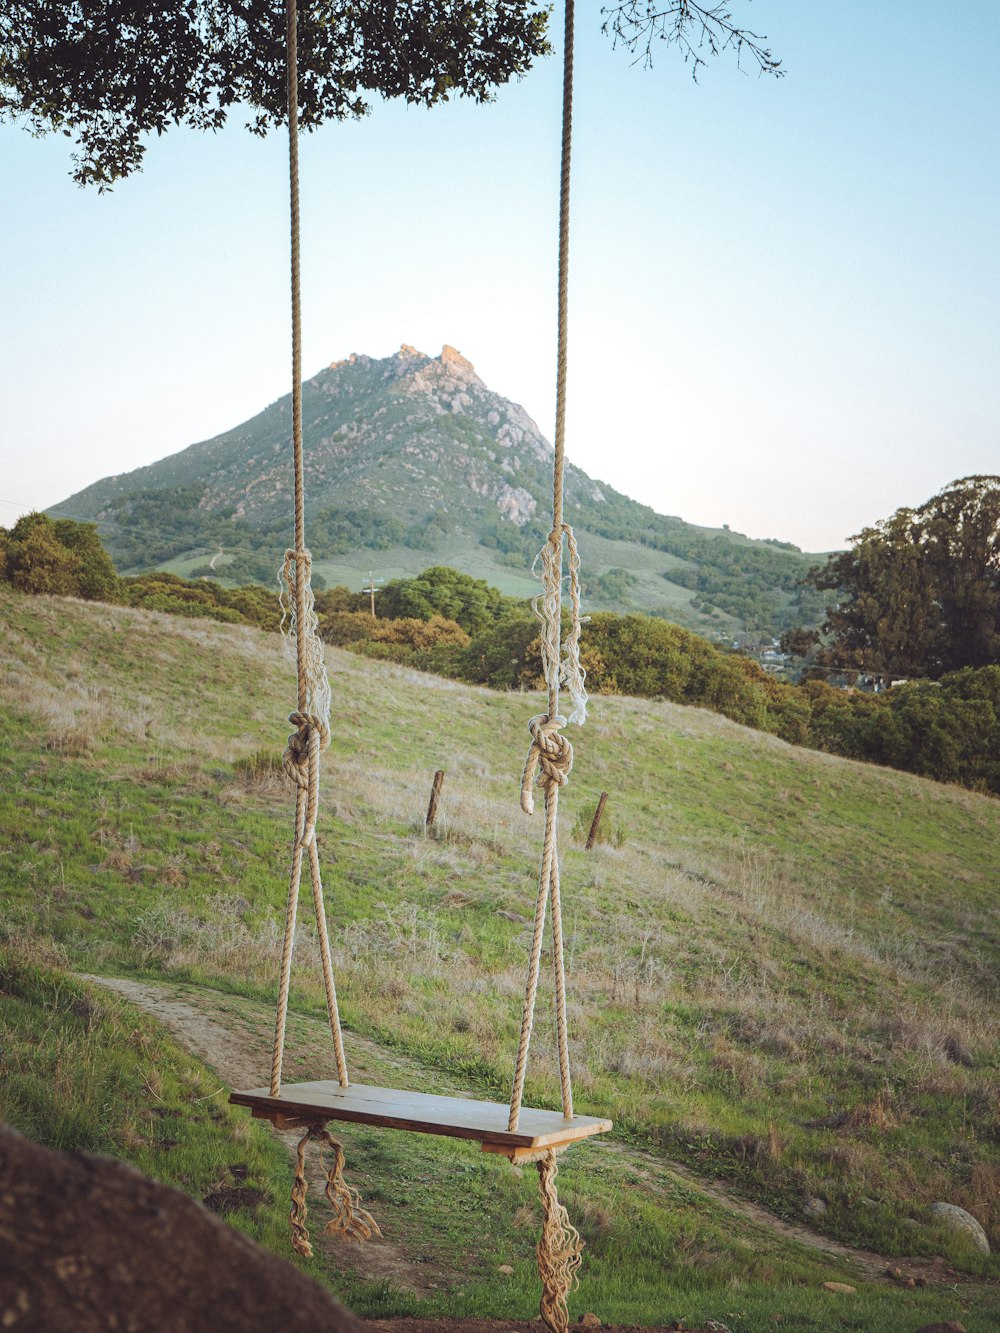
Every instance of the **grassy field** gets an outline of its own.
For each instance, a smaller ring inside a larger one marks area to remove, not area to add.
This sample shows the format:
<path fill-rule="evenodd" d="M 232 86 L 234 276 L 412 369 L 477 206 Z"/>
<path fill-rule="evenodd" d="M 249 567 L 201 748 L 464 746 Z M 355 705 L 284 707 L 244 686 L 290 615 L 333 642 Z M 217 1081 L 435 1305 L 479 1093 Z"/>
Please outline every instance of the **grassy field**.
<path fill-rule="evenodd" d="M 582 1147 L 566 1159 L 563 1191 L 590 1242 L 583 1289 L 573 1305 L 624 1323 L 713 1317 L 741 1330 L 767 1327 L 897 1329 L 948 1316 L 988 1330 L 1000 1267 L 929 1224 L 929 1204 L 943 1199 L 970 1209 L 1000 1245 L 997 994 L 1000 803 L 967 792 L 793 748 L 704 712 L 656 703 L 602 697 L 587 728 L 573 734 L 577 762 L 565 799 L 564 899 L 577 1101 L 582 1112 L 612 1115 L 618 1152 Z M 231 1217 L 280 1249 L 285 1148 L 214 1099 L 189 1126 L 190 1105 L 219 1082 L 126 1007 L 65 977 L 67 969 L 212 987 L 249 1015 L 271 999 L 277 966 L 289 831 L 289 796 L 277 766 L 294 697 L 291 666 L 274 636 L 120 609 L 0 594 L 2 749 L 0 877 L 7 929 L 5 1073 L 4 1115 L 42 1141 L 115 1152 L 197 1194 L 248 1180 L 261 1197 Z M 343 1019 L 385 1061 L 405 1064 L 410 1085 L 505 1097 L 515 1045 L 540 830 L 517 810 L 517 784 L 536 698 L 495 694 L 333 653 L 336 735 L 327 760 L 321 837 Z M 366 1189 L 414 1245 L 432 1233 L 441 1291 L 403 1292 L 320 1258 L 314 1266 L 362 1311 L 530 1315 L 534 1296 L 532 1183 L 472 1150 L 368 1132 L 348 1146 Z M 827 1207 L 809 1226 L 901 1262 L 951 1265 L 960 1289 L 863 1282 L 847 1306 L 819 1286 L 844 1266 L 747 1223 L 659 1168 L 671 1161 L 796 1221 L 810 1198 Z M 527 1093 L 532 1104 L 557 1104 L 549 1005 L 542 996 Z M 304 1024 L 322 1010 L 313 930 L 302 924 L 292 1004 Z M 587 854 L 576 836 L 605 789 L 613 841 Z M 436 837 L 422 835 L 422 815 L 434 769 L 448 772 Z M 164 1071 L 159 1098 L 181 1115 L 149 1118 L 148 1070 Z M 302 1069 L 324 1077 L 331 1064 L 317 1041 Z M 472 1224 L 486 1237 L 478 1265 L 465 1263 Z M 49 1041 L 61 1078 L 47 1083 L 32 1072 L 45 1067 Z"/>
<path fill-rule="evenodd" d="M 709 616 L 689 606 L 697 594 L 669 580 L 671 571 L 686 566 L 688 562 L 666 552 L 625 541 L 615 541 L 590 532 L 580 534 L 580 548 L 586 559 L 586 568 L 596 575 L 617 567 L 629 570 L 637 580 L 628 595 L 628 607 L 593 596 L 587 597 L 590 610 L 635 610 L 668 615 L 671 619 L 704 632 L 718 631 L 737 632 L 741 626 L 737 618 L 718 610 Z M 344 557 L 343 561 L 317 560 L 314 570 L 325 579 L 328 587 L 343 585 L 360 592 L 371 572 L 383 579 L 415 577 L 430 565 L 447 564 L 486 581 L 509 596 L 530 599 L 538 594 L 538 584 L 526 566 L 515 568 L 501 564 L 499 553 L 482 546 L 469 547 L 466 541 L 445 538 L 435 552 L 418 551 L 402 546 Z M 207 558 L 203 548 L 196 554 L 182 555 L 164 563 L 163 569 L 189 578 L 193 569 L 205 566 Z M 221 555 L 216 566 L 220 578 L 225 579 L 227 556 Z"/>

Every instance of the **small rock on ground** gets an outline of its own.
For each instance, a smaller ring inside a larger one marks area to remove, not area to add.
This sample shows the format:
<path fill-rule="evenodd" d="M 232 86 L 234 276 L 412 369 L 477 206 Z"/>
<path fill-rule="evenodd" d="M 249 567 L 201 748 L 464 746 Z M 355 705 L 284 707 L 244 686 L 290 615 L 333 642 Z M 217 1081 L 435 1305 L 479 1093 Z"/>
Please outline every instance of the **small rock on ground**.
<path fill-rule="evenodd" d="M 834 1281 L 826 1281 L 821 1284 L 823 1288 L 830 1291 L 845 1294 L 855 1294 L 857 1289 L 853 1286 L 845 1283 Z"/>

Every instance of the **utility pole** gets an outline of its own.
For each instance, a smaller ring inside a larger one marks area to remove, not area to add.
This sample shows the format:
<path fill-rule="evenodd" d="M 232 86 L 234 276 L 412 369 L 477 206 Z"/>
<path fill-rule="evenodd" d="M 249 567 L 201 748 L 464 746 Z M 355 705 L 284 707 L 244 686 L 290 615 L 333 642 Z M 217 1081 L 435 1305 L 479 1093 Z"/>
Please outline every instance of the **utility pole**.
<path fill-rule="evenodd" d="M 384 583 L 384 578 L 375 579 L 372 571 L 370 571 L 368 581 L 363 588 L 362 591 L 370 593 L 370 609 L 372 618 L 376 619 L 375 602 L 375 594 L 380 590 L 376 585 Z"/>

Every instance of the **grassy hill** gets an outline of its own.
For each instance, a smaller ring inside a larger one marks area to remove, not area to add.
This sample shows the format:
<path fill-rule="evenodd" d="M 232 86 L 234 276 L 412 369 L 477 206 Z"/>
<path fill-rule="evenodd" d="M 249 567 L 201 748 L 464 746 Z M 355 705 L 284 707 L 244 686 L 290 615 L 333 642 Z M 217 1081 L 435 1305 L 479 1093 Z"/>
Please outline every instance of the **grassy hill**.
<path fill-rule="evenodd" d="M 997 985 L 1000 803 L 965 791 L 791 747 L 696 709 L 603 697 L 574 741 L 577 762 L 565 799 L 563 888 L 577 1101 L 581 1112 L 612 1115 L 615 1145 L 583 1147 L 566 1161 L 563 1190 L 591 1245 L 578 1309 L 633 1323 L 714 1316 L 736 1329 L 769 1328 L 775 1311 L 796 1328 L 908 1329 L 937 1316 L 986 1332 L 999 1269 L 931 1224 L 928 1205 L 940 1199 L 970 1209 L 1000 1246 Z M 289 796 L 277 766 L 294 697 L 291 666 L 273 635 L 117 608 L 2 592 L 0 879 L 4 899 L 6 1072 L 1 1112 L 39 1137 L 114 1151 L 199 1195 L 237 1177 L 256 1192 L 232 1220 L 280 1245 L 283 1155 L 266 1131 L 222 1107 L 217 1079 L 115 999 L 96 999 L 64 970 L 148 978 L 212 1000 L 238 1030 L 253 1031 L 265 1081 L 267 1009 L 275 984 L 289 832 Z M 419 1087 L 505 1097 L 515 1047 L 540 830 L 516 808 L 533 697 L 490 693 L 331 651 L 337 730 L 327 761 L 321 839 L 343 1017 L 369 1071 Z M 348 1138 L 348 1163 L 401 1247 L 433 1234 L 432 1260 L 446 1276 L 415 1296 L 321 1257 L 317 1268 L 361 1310 L 531 1315 L 532 1184 L 470 1149 L 365 1133 Z M 819 1286 L 851 1272 L 846 1263 L 749 1221 L 707 1192 L 710 1184 L 796 1224 L 808 1199 L 826 1205 L 809 1228 L 931 1275 L 923 1291 L 867 1276 L 847 1306 Z M 326 1077 L 332 1064 L 313 1034 L 323 1004 L 311 930 L 302 924 L 292 1000 L 304 1041 L 295 1071 Z M 526 1097 L 533 1104 L 556 1105 L 549 1006 L 542 998 Z M 612 842 L 586 854 L 580 838 L 600 790 L 608 790 Z M 438 836 L 423 836 L 422 817 L 433 770 L 448 771 Z M 484 1237 L 472 1264 L 461 1206 Z"/>

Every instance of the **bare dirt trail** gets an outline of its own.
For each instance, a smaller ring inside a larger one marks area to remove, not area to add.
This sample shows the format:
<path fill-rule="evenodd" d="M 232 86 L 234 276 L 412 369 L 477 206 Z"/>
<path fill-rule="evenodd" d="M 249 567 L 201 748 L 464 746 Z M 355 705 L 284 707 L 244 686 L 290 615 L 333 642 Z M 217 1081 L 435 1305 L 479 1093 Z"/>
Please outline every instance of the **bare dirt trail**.
<path fill-rule="evenodd" d="M 264 1085 L 270 1076 L 271 1034 L 234 1014 L 233 997 L 210 991 L 198 992 L 189 987 L 170 987 L 121 978 L 112 978 L 81 974 L 81 979 L 115 991 L 161 1022 L 182 1046 L 216 1072 L 228 1089 L 250 1089 Z M 385 1280 L 399 1288 L 425 1296 L 434 1292 L 444 1282 L 461 1279 L 461 1274 L 442 1272 L 440 1268 L 422 1263 L 393 1238 L 385 1226 L 381 1242 L 362 1246 L 324 1233 L 323 1198 L 324 1179 L 318 1153 L 307 1154 L 307 1179 L 309 1184 L 310 1236 L 313 1246 L 331 1254 L 339 1267 L 348 1269 L 371 1281 Z M 373 1044 L 352 1034 L 353 1069 L 363 1075 L 366 1055 Z M 293 1160 L 302 1131 L 276 1132 Z M 289 1049 L 289 1060 L 295 1060 L 294 1050 Z"/>
<path fill-rule="evenodd" d="M 119 978 L 83 976 L 84 980 L 112 989 L 163 1023 L 183 1047 L 214 1069 L 229 1088 L 254 1088 L 265 1082 L 270 1070 L 271 1033 L 247 1014 L 247 1005 L 226 994 L 190 986 L 169 986 Z M 900 1261 L 820 1235 L 802 1224 L 782 1219 L 760 1205 L 729 1192 L 719 1182 L 703 1177 L 686 1166 L 608 1139 L 602 1148 L 621 1156 L 630 1170 L 655 1188 L 658 1181 L 677 1179 L 740 1219 L 848 1265 L 859 1280 L 885 1279 L 886 1269 L 900 1265 L 908 1276 L 929 1282 L 954 1281 L 954 1276 L 941 1260 Z M 375 1281 L 384 1277 L 403 1288 L 423 1295 L 460 1276 L 422 1262 L 386 1236 L 380 1244 L 361 1247 L 318 1234 L 313 1238 L 331 1247 L 339 1262 Z M 413 1063 L 382 1049 L 369 1040 L 351 1033 L 353 1071 L 364 1077 L 367 1062 L 373 1058 L 405 1071 Z M 310 1181 L 310 1196 L 322 1195 L 322 1178 L 317 1169 Z M 294 1132 L 279 1135 L 293 1155 L 298 1135 Z M 295 1051 L 290 1047 L 289 1059 L 295 1061 Z M 317 1031 L 324 1026 L 315 1019 Z"/>

